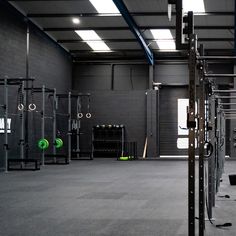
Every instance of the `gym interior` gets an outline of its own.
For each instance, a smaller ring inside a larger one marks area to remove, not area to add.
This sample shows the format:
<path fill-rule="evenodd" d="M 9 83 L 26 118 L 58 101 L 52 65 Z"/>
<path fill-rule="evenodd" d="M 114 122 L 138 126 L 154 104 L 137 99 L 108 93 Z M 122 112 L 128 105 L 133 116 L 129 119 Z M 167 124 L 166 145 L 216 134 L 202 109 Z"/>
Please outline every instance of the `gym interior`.
<path fill-rule="evenodd" d="M 236 33 L 235 1 L 191 0 L 20 0 L 12 1 L 0 0 L 0 191 L 0 235 L 11 236 L 70 236 L 196 236 L 236 236 L 236 161 L 236 75 L 235 71 Z"/>

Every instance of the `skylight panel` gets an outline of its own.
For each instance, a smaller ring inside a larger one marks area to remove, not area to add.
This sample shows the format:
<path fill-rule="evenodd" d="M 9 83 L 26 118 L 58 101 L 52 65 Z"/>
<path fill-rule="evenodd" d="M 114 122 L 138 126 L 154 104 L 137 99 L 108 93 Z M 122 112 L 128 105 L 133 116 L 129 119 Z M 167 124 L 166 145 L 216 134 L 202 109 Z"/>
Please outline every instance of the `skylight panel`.
<path fill-rule="evenodd" d="M 154 29 L 150 30 L 154 38 L 155 39 L 159 49 L 164 50 L 175 50 L 176 48 L 175 42 L 172 35 L 170 30 L 168 29 Z"/>
<path fill-rule="evenodd" d="M 106 44 L 94 30 L 76 30 L 75 32 L 88 44 L 90 48 L 91 48 L 95 51 L 107 52 L 111 51 L 111 50 Z"/>
<path fill-rule="evenodd" d="M 183 0 L 183 8 L 184 12 L 192 11 L 195 12 L 205 12 L 205 7 L 204 0 Z"/>
<path fill-rule="evenodd" d="M 118 9 L 112 0 L 89 0 L 90 2 L 94 7 L 97 11 L 99 13 L 120 13 Z"/>

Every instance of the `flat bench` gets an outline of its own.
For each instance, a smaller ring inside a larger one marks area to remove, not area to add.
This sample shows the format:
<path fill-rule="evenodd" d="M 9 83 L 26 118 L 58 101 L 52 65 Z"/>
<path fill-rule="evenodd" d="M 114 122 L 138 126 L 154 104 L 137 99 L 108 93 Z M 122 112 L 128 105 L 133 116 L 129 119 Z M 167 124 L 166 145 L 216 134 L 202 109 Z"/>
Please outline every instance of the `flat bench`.
<path fill-rule="evenodd" d="M 92 153 L 89 151 L 77 151 L 79 152 L 75 151 L 72 151 L 71 153 L 72 155 L 71 160 L 93 160 Z"/>
<path fill-rule="evenodd" d="M 31 171 L 35 171 L 40 170 L 40 161 L 36 159 L 8 159 L 8 171 L 27 171 L 27 170 Z M 29 164 L 33 164 L 34 165 L 29 165 Z M 16 165 L 17 164 L 19 165 Z"/>
<path fill-rule="evenodd" d="M 69 160 L 67 155 L 63 154 L 45 154 L 45 165 L 65 165 L 69 164 Z M 51 160 L 46 160 L 46 158 L 51 158 Z"/>

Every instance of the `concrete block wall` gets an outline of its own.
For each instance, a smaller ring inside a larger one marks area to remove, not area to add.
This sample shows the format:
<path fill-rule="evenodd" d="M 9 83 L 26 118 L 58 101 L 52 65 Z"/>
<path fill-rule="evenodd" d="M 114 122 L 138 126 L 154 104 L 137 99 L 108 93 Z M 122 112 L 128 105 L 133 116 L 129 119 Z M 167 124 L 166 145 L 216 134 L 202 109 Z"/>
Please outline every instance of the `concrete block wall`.
<path fill-rule="evenodd" d="M 34 25 L 29 22 L 30 38 L 29 63 L 29 76 L 35 78 L 34 86 L 42 86 L 43 84 L 47 87 L 52 88 L 56 87 L 58 92 L 66 93 L 71 89 L 72 75 L 72 60 L 70 55 L 43 32 Z M 20 13 L 6 1 L 0 1 L 0 77 L 8 76 L 9 77 L 26 77 L 26 38 L 27 26 L 25 17 Z M 14 116 L 12 119 L 12 124 L 14 127 L 13 133 L 9 135 L 9 139 L 11 151 L 10 152 L 11 156 L 18 155 L 19 151 L 18 143 L 19 135 L 19 117 Z M 39 138 L 40 124 L 40 115 L 35 117 L 30 117 L 29 136 Z M 10 111 L 14 114 L 17 110 L 17 87 L 9 87 L 9 93 Z M 0 134 L 0 168 L 3 164 L 3 134 Z M 41 97 L 35 94 L 35 101 L 39 106 L 40 110 Z M 0 85 L 0 103 L 3 103 L 3 87 Z M 3 118 L 3 111 L 0 110 L 0 118 Z M 36 147 L 36 144 L 33 144 L 33 151 Z M 48 107 L 50 105 L 48 101 L 47 103 Z M 32 154 L 32 149 L 30 151 Z"/>

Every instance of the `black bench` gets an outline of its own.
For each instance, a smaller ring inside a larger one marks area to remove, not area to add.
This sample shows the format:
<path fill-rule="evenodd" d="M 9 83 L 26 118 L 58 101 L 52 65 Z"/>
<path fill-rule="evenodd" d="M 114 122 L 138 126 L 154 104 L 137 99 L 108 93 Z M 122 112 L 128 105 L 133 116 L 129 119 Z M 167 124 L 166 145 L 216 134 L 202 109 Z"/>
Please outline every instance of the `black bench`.
<path fill-rule="evenodd" d="M 31 171 L 35 171 L 40 170 L 40 161 L 36 159 L 8 159 L 8 171 L 27 171 L 27 170 Z"/>

